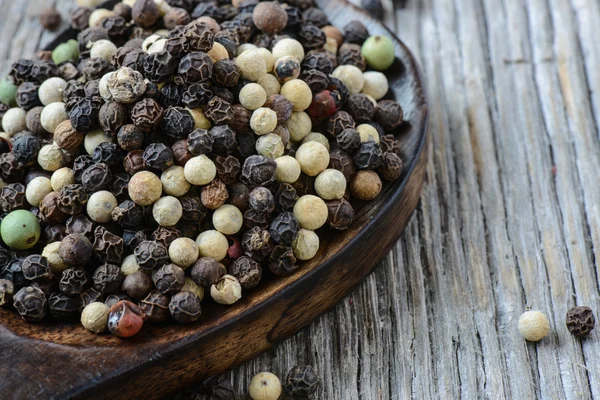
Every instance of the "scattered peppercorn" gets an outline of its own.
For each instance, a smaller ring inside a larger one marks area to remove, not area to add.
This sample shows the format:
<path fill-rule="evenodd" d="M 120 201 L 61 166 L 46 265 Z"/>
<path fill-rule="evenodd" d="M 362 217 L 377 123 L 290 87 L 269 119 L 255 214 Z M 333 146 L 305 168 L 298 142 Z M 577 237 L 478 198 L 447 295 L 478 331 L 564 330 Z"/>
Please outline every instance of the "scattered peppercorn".
<path fill-rule="evenodd" d="M 569 331 L 574 335 L 580 337 L 584 337 L 588 335 L 594 329 L 595 323 L 595 317 L 591 308 L 586 306 L 576 306 L 568 310 L 566 317 L 566 324 Z"/>

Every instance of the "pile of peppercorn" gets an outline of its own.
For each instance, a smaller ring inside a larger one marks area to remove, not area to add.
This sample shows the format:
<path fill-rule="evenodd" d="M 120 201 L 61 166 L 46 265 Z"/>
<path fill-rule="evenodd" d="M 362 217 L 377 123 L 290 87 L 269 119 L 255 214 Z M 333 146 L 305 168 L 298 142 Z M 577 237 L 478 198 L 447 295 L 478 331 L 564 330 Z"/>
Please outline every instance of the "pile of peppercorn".
<path fill-rule="evenodd" d="M 171 318 L 184 324 L 198 320 L 206 290 L 214 302 L 230 305 L 258 286 L 264 274 L 287 277 L 316 255 L 319 248 L 319 230 L 326 226 L 343 231 L 351 225 L 358 202 L 373 200 L 380 194 L 384 181 L 398 180 L 404 168 L 396 135 L 403 120 L 402 107 L 388 99 L 388 80 L 382 72 L 394 63 L 394 45 L 388 37 L 371 35 L 360 21 L 350 21 L 342 30 L 330 25 L 327 16 L 309 0 L 270 1 L 124 0 L 111 10 L 80 7 L 71 13 L 71 25 L 81 33 L 51 52 L 38 52 L 36 60 L 20 59 L 13 64 L 8 77 L 0 82 L 0 113 L 3 131 L 0 135 L 0 208 L 2 212 L 0 254 L 0 306 L 14 307 L 26 321 L 37 322 L 49 316 L 58 319 L 80 318 L 84 328 L 96 333 L 108 330 L 122 338 L 136 334 L 145 322 L 158 323 Z M 98 0 L 78 0 L 79 5 L 98 6 Z"/>

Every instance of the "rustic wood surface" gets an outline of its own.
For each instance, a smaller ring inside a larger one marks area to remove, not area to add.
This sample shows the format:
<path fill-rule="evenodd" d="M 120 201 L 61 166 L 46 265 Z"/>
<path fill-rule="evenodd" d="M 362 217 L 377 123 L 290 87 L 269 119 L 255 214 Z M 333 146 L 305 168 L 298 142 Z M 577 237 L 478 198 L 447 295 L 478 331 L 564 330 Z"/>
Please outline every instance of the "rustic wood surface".
<path fill-rule="evenodd" d="M 318 399 L 491 398 L 600 399 L 600 332 L 581 342 L 571 336 L 564 326 L 565 311 L 574 305 L 588 305 L 600 313 L 599 269 L 596 260 L 600 245 L 600 187 L 597 176 L 600 169 L 600 23 L 600 4 L 593 0 L 420 0 L 386 1 L 385 20 L 415 52 L 421 63 L 429 93 L 432 145 L 427 172 L 428 182 L 419 208 L 401 239 L 379 268 L 349 297 L 309 327 L 272 350 L 227 374 L 242 397 L 253 374 L 266 369 L 282 376 L 293 364 L 313 364 L 323 379 Z M 0 75 L 5 73 L 11 59 L 32 54 L 36 48 L 52 39 L 52 33 L 42 33 L 35 16 L 50 0 L 0 0 Z M 546 312 L 551 320 L 551 335 L 537 344 L 526 344 L 516 329 L 517 318 L 528 306 Z M 57 7 L 64 12 L 72 7 L 72 0 L 56 0 Z M 197 398 L 192 389 L 172 397 L 179 400 Z"/>

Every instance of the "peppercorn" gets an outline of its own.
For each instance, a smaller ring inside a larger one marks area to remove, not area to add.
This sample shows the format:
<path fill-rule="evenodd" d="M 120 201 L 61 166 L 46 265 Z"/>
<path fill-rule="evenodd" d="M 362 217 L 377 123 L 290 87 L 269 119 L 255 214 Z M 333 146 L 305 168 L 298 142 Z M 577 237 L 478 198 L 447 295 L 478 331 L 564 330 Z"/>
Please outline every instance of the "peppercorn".
<path fill-rule="evenodd" d="M 144 206 L 150 205 L 156 202 L 160 197 L 162 193 L 162 184 L 159 178 L 154 173 L 147 171 L 142 171 L 135 174 L 131 179 L 128 186 L 128 192 L 131 199 L 137 204 Z"/>
<path fill-rule="evenodd" d="M 104 302 L 104 296 L 99 292 L 93 288 L 88 288 L 83 293 L 79 295 L 78 309 L 80 313 L 84 310 L 86 306 L 94 302 Z"/>
<path fill-rule="evenodd" d="M 359 150 L 355 154 L 353 159 L 358 169 L 377 169 L 382 165 L 383 161 L 383 155 L 380 147 L 375 141 L 369 140 L 369 141 L 361 143 Z"/>
<path fill-rule="evenodd" d="M 175 163 L 180 166 L 184 167 L 189 160 L 194 156 L 189 150 L 186 138 L 181 140 L 177 141 L 172 145 L 172 149 Z"/>
<path fill-rule="evenodd" d="M 163 244 L 158 242 L 145 240 L 141 242 L 135 249 L 134 251 L 139 267 L 146 270 L 155 270 L 168 263 L 169 260 L 167 247 Z"/>
<path fill-rule="evenodd" d="M 26 111 L 20 108 L 11 108 L 6 111 L 2 119 L 2 128 L 7 134 L 11 136 L 26 129 Z"/>
<path fill-rule="evenodd" d="M 78 295 L 82 293 L 88 284 L 89 280 L 87 274 L 83 269 L 75 268 L 66 268 L 62 273 L 59 283 L 59 288 L 61 292 L 67 295 L 72 296 Z"/>
<path fill-rule="evenodd" d="M 362 53 L 370 67 L 378 71 L 382 71 L 387 69 L 394 63 L 395 55 L 395 48 L 394 44 L 390 38 L 386 36 L 381 36 L 372 36 L 367 39 L 362 46 Z"/>
<path fill-rule="evenodd" d="M 83 234 L 89 239 L 93 238 L 93 234 L 94 226 L 93 222 L 88 219 L 85 215 L 81 214 L 79 215 L 75 215 L 69 218 L 66 222 L 66 234 Z"/>
<path fill-rule="evenodd" d="M 21 289 L 14 295 L 13 304 L 23 319 L 29 322 L 39 322 L 44 318 L 47 312 L 47 301 L 44 292 L 38 288 L 29 286 Z"/>
<path fill-rule="evenodd" d="M 92 277 L 94 288 L 95 289 L 104 295 L 115 293 L 120 290 L 124 278 L 119 267 L 112 264 L 104 264 L 95 270 Z"/>
<path fill-rule="evenodd" d="M 119 293 L 117 294 L 112 294 L 107 296 L 104 302 L 107 306 L 112 307 L 112 306 L 120 301 L 124 300 L 128 301 L 132 299 L 124 293 Z"/>
<path fill-rule="evenodd" d="M 80 98 L 68 112 L 69 118 L 74 129 L 80 132 L 90 132 L 97 126 L 98 122 L 99 111 L 101 107 L 102 103 L 96 99 L 98 98 Z"/>
<path fill-rule="evenodd" d="M 227 200 L 228 196 L 227 188 L 225 184 L 219 179 L 214 179 L 213 181 L 203 188 L 202 187 L 201 198 L 202 204 L 207 208 L 215 210 L 222 206 Z"/>
<path fill-rule="evenodd" d="M 24 276 L 22 271 L 22 267 L 23 259 L 18 258 L 9 261 L 2 267 L 0 269 L 0 279 L 6 279 L 12 282 L 15 287 L 15 290 L 18 290 L 27 285 L 28 285 L 28 280 Z M 8 258 L 8 252 L 4 249 L 3 249 L 6 254 Z"/>
<path fill-rule="evenodd" d="M 88 195 L 83 185 L 75 184 L 71 184 L 62 188 L 59 195 L 57 203 L 58 208 L 65 214 L 72 215 L 80 214 L 82 212 L 88 201 Z"/>
<path fill-rule="evenodd" d="M 69 216 L 61 211 L 59 209 L 57 204 L 60 193 L 55 191 L 53 191 L 44 197 L 41 202 L 39 208 L 39 215 L 41 220 L 49 224 L 58 224 L 63 222 L 67 220 Z"/>
<path fill-rule="evenodd" d="M 302 71 L 316 70 L 321 72 L 328 76 L 332 73 L 334 68 L 334 64 L 326 53 L 318 50 L 312 50 L 306 54 L 304 59 L 302 62 Z"/>
<path fill-rule="evenodd" d="M 379 169 L 379 173 L 383 179 L 390 181 L 394 181 L 398 179 L 402 175 L 403 171 L 403 164 L 402 159 L 395 153 L 391 152 L 387 152 L 383 154 L 382 164 Z"/>
<path fill-rule="evenodd" d="M 574 335 L 578 337 L 584 337 L 588 335 L 594 329 L 595 323 L 595 317 L 591 308 L 586 306 L 577 306 L 572 308 L 568 310 L 566 317 L 566 324 L 569 331 Z"/>
<path fill-rule="evenodd" d="M 92 12 L 91 8 L 83 7 L 78 7 L 71 11 L 70 16 L 70 24 L 72 28 L 78 31 L 82 31 L 88 27 L 89 18 Z"/>
<path fill-rule="evenodd" d="M 253 377 L 249 385 L 248 391 L 252 400 L 278 400 L 282 391 L 282 387 L 279 378 L 274 374 L 267 372 L 261 372 Z"/>
<path fill-rule="evenodd" d="M 185 44 L 189 52 L 197 51 L 204 52 L 208 51 L 213 47 L 214 39 L 214 34 L 209 24 L 201 21 L 193 21 L 185 27 L 183 34 L 186 40 Z"/>
<path fill-rule="evenodd" d="M 243 212 L 248 208 L 249 202 L 249 190 L 247 186 L 240 182 L 236 182 L 228 187 L 228 199 L 229 203 L 233 205 L 239 209 Z"/>
<path fill-rule="evenodd" d="M 238 82 L 240 75 L 240 73 L 234 61 L 226 59 L 224 60 L 220 60 L 215 63 L 213 67 L 213 72 L 212 76 L 215 83 L 221 86 L 227 87 L 231 87 L 235 86 Z"/>
<path fill-rule="evenodd" d="M 519 317 L 518 326 L 519 331 L 526 340 L 536 342 L 547 336 L 550 328 L 549 321 L 546 315 L 539 311 L 527 311 Z"/>
<path fill-rule="evenodd" d="M 163 108 L 154 99 L 148 98 L 144 98 L 135 104 L 131 112 L 131 117 L 134 124 L 141 132 L 149 133 L 153 131 L 159 124 L 162 118 L 163 112 Z"/>
<path fill-rule="evenodd" d="M 164 25 L 168 29 L 172 29 L 179 25 L 186 25 L 191 22 L 191 17 L 189 13 L 183 8 L 174 7 L 164 15 L 163 20 Z"/>
<path fill-rule="evenodd" d="M 261 266 L 258 262 L 247 256 L 243 256 L 236 259 L 229 268 L 229 274 L 237 279 L 243 289 L 246 290 L 252 289 L 258 285 L 262 276 L 262 271 Z"/>
<path fill-rule="evenodd" d="M 245 211 L 243 216 L 244 218 L 243 224 L 247 229 L 255 227 L 259 227 L 264 229 L 268 228 L 268 225 L 270 221 L 270 217 L 269 214 L 256 211 L 257 210 L 249 209 Z"/>
<path fill-rule="evenodd" d="M 288 245 L 292 243 L 296 236 L 300 228 L 298 221 L 292 212 L 284 212 L 279 214 L 271 224 L 270 229 L 270 234 L 273 241 L 279 244 L 283 244 Z"/>
<path fill-rule="evenodd" d="M 41 136 L 48 134 L 48 133 L 44 128 L 41 123 L 41 114 L 44 109 L 43 105 L 33 108 L 27 112 L 26 117 L 26 128 L 30 131 L 36 135 Z M 1 122 L 1 116 L 0 119 Z"/>
<path fill-rule="evenodd" d="M 331 116 L 328 122 L 327 131 L 330 135 L 335 136 L 341 134 L 344 130 L 349 129 L 354 129 L 356 125 L 354 120 L 352 116 L 348 112 L 344 111 L 338 111 L 333 115 Z"/>
<path fill-rule="evenodd" d="M 36 216 L 30 212 L 25 210 L 17 210 L 11 212 L 2 219 L 0 226 L 0 235 L 4 243 L 9 247 L 19 250 L 27 250 L 36 245 L 40 237 L 41 229 L 39 222 Z"/>
<path fill-rule="evenodd" d="M 144 314 L 141 308 L 129 301 L 125 300 L 121 300 L 110 308 L 108 319 L 108 328 L 114 335 L 125 338 L 133 336 L 141 330 L 144 319 Z"/>
<path fill-rule="evenodd" d="M 85 265 L 89 260 L 92 254 L 93 248 L 92 244 L 88 238 L 82 234 L 70 234 L 63 239 L 58 250 L 58 253 L 61 259 L 68 265 Z"/>
<path fill-rule="evenodd" d="M 94 232 L 94 251 L 96 256 L 101 262 L 108 263 L 120 264 L 123 258 L 124 246 L 124 239 L 110 232 L 102 226 L 98 226 Z"/>
<path fill-rule="evenodd" d="M 315 371 L 312 366 L 307 365 L 305 366 L 296 366 L 289 371 L 285 381 L 285 388 L 288 394 L 294 397 L 298 397 L 303 398 L 311 396 L 316 390 L 319 383 L 319 379 Z"/>
<path fill-rule="evenodd" d="M 241 291 L 242 289 L 240 284 L 236 278 L 230 275 L 224 275 L 219 281 L 211 286 L 211 296 L 217 303 L 222 304 L 229 305 L 233 304 L 239 300 L 242 296 Z"/>
<path fill-rule="evenodd" d="M 169 310 L 172 317 L 177 321 L 183 323 L 190 323 L 199 319 L 201 314 L 201 309 L 200 300 L 197 295 L 189 291 L 181 291 L 172 297 L 169 303 Z"/>
<path fill-rule="evenodd" d="M 276 112 L 268 108 L 261 107 L 255 110 L 252 114 L 250 121 L 250 125 L 252 130 L 258 135 L 264 135 L 272 132 L 276 128 L 277 124 L 277 116 Z"/>
<path fill-rule="evenodd" d="M 194 282 L 203 287 L 208 288 L 212 285 L 217 283 L 223 276 L 226 272 L 219 264 L 218 262 L 211 258 L 207 257 L 202 257 L 195 262 L 191 269 L 191 277 Z"/>
<path fill-rule="evenodd" d="M 152 290 L 143 300 L 140 301 L 140 307 L 146 316 L 146 319 L 151 323 L 157 323 L 165 321 L 169 315 L 169 298 L 156 290 Z"/>
<path fill-rule="evenodd" d="M 70 297 L 64 293 L 56 292 L 49 296 L 48 301 L 48 309 L 50 313 L 55 319 L 62 320 L 66 320 L 74 318 L 77 316 L 78 301 L 74 298 Z"/>
<path fill-rule="evenodd" d="M 24 259 L 22 263 L 21 268 L 24 277 L 29 281 L 45 279 L 53 279 L 53 273 L 46 258 L 45 258 L 40 255 L 36 254 L 32 254 Z"/>
<path fill-rule="evenodd" d="M 347 200 L 343 199 L 327 201 L 328 213 L 328 222 L 331 227 L 338 230 L 346 230 L 350 226 L 353 221 L 354 217 L 354 211 L 351 205 Z"/>
<path fill-rule="evenodd" d="M 168 295 L 172 295 L 177 293 L 182 290 L 185 279 L 185 274 L 182 268 L 174 264 L 167 264 L 159 269 L 154 275 L 153 279 L 157 289 L 162 293 Z"/>
<path fill-rule="evenodd" d="M 0 307 L 8 307 L 12 306 L 14 293 L 15 293 L 15 287 L 12 281 L 4 279 L 0 279 Z"/>
<path fill-rule="evenodd" d="M 368 30 L 363 23 L 357 20 L 352 20 L 343 28 L 344 36 L 347 42 L 362 45 L 369 36 Z"/>
<path fill-rule="evenodd" d="M 276 208 L 279 211 L 288 211 L 292 209 L 298 198 L 296 189 L 292 185 L 288 183 L 281 183 L 278 188 L 275 194 L 275 198 Z"/>
<path fill-rule="evenodd" d="M 0 190 L 0 207 L 3 212 L 10 212 L 24 207 L 26 203 L 26 195 L 25 193 L 26 189 L 24 185 L 20 183 L 12 183 L 5 186 Z"/>
<path fill-rule="evenodd" d="M 198 82 L 204 82 L 210 80 L 213 72 L 213 65 L 208 55 L 203 52 L 196 52 L 186 55 L 180 62 L 178 71 L 179 77 L 187 85 Z"/>
<path fill-rule="evenodd" d="M 144 58 L 143 63 L 144 76 L 153 83 L 161 83 L 167 81 L 171 75 L 175 73 L 177 69 L 177 61 L 168 51 L 162 51 L 150 54 L 149 54 Z"/>
<path fill-rule="evenodd" d="M 38 84 L 30 82 L 23 82 L 18 88 L 16 95 L 16 99 L 17 105 L 23 109 L 23 110 L 28 111 L 35 107 L 42 105 L 42 104 L 38 96 L 38 91 L 40 87 Z"/>
<path fill-rule="evenodd" d="M 383 100 L 378 103 L 376 108 L 374 117 L 375 121 L 381 125 L 386 131 L 392 131 L 398 129 L 403 122 L 403 110 L 401 106 L 394 101 L 390 100 Z"/>
<path fill-rule="evenodd" d="M 227 125 L 232 120 L 233 116 L 233 108 L 230 103 L 220 97 L 213 97 L 208 103 L 205 107 L 205 116 L 215 125 Z"/>
<path fill-rule="evenodd" d="M 226 237 L 221 233 L 215 230 L 208 230 L 199 234 L 196 241 L 199 247 L 199 255 L 202 257 L 210 257 L 217 261 L 221 261 L 226 257 L 229 244 Z"/>
<path fill-rule="evenodd" d="M 382 188 L 382 184 L 378 174 L 375 171 L 363 170 L 357 172 L 351 182 L 350 188 L 353 196 L 361 200 L 372 200 L 378 196 Z"/>
<path fill-rule="evenodd" d="M 340 46 L 337 58 L 339 65 L 350 65 L 354 66 L 358 68 L 362 71 L 365 71 L 366 67 L 366 61 L 364 57 L 361 52 L 361 48 L 359 44 L 345 43 Z"/>
<path fill-rule="evenodd" d="M 122 285 L 122 289 L 133 299 L 140 300 L 145 298 L 150 293 L 153 288 L 153 283 L 151 277 L 146 273 L 141 271 L 137 271 L 126 276 L 124 280 Z"/>
<path fill-rule="evenodd" d="M 84 327 L 88 330 L 94 333 L 100 333 L 104 332 L 107 328 L 108 318 L 110 312 L 110 308 L 105 304 L 101 302 L 95 301 L 85 306 L 82 312 L 81 317 L 81 322 Z"/>
<path fill-rule="evenodd" d="M 48 144 L 41 148 L 38 154 L 37 161 L 40 167 L 46 171 L 50 171 L 51 172 L 55 171 L 63 166 L 65 162 L 65 155 L 61 149 L 56 145 L 52 144 Z"/>
<path fill-rule="evenodd" d="M 359 149 L 361 145 L 361 141 L 360 134 L 354 128 L 348 128 L 341 132 L 336 138 L 337 143 L 342 150 L 346 152 L 351 154 L 355 152 Z"/>
<path fill-rule="evenodd" d="M 243 236 L 242 241 L 242 246 L 246 255 L 247 255 L 258 261 L 263 261 L 271 253 L 273 246 L 269 232 L 266 230 L 256 226 L 247 231 Z"/>
<path fill-rule="evenodd" d="M 137 25 L 143 28 L 149 28 L 156 23 L 160 16 L 159 10 L 157 4 L 152 0 L 138 0 L 133 4 L 132 11 L 132 17 Z"/>

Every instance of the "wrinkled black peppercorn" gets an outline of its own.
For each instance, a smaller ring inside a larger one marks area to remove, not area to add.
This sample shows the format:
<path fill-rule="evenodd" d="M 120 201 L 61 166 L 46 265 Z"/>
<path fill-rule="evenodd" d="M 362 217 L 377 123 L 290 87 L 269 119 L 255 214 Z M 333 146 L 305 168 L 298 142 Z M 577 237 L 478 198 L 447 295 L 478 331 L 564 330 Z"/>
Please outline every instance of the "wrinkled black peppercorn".
<path fill-rule="evenodd" d="M 194 130 L 195 124 L 194 120 L 189 111 L 181 107 L 170 107 L 165 110 L 161 125 L 162 130 L 168 135 L 176 139 L 181 139 L 185 138 Z"/>
<path fill-rule="evenodd" d="M 55 292 L 49 296 L 48 301 L 48 309 L 50 313 L 55 319 L 62 320 L 72 319 L 76 318 L 78 309 L 78 300 L 67 295 L 63 293 Z"/>
<path fill-rule="evenodd" d="M 359 150 L 355 154 L 353 159 L 358 169 L 376 169 L 382 164 L 383 160 L 383 154 L 379 145 L 374 141 L 371 140 L 366 142 L 361 143 Z"/>
<path fill-rule="evenodd" d="M 69 268 L 64 270 L 61 276 L 59 283 L 59 288 L 61 292 L 67 295 L 72 296 L 78 295 L 82 293 L 88 284 L 89 282 L 88 276 L 84 270 L 79 268 Z"/>
<path fill-rule="evenodd" d="M 210 288 L 210 286 L 217 283 L 223 276 L 226 272 L 219 264 L 218 262 L 211 258 L 204 257 L 197 260 L 191 269 L 190 275 L 192 280 L 197 284 L 205 288 Z"/>
<path fill-rule="evenodd" d="M 153 241 L 142 241 L 135 249 L 134 253 L 139 266 L 146 270 L 152 270 L 157 269 L 169 262 L 168 250 L 167 250 L 166 246 L 161 243 Z"/>
<path fill-rule="evenodd" d="M 21 289 L 14 295 L 13 304 L 23 319 L 29 322 L 39 322 L 44 318 L 47 312 L 47 301 L 44 292 L 38 288 L 29 286 Z"/>
<path fill-rule="evenodd" d="M 181 291 L 172 297 L 169 304 L 169 311 L 174 320 L 183 323 L 190 323 L 199 319 L 201 314 L 201 307 L 200 300 L 194 293 L 187 291 Z"/>
<path fill-rule="evenodd" d="M 262 277 L 262 269 L 260 263 L 247 256 L 243 256 L 236 259 L 229 268 L 229 274 L 233 276 L 237 279 L 244 290 L 252 289 L 258 285 Z"/>
<path fill-rule="evenodd" d="M 156 290 L 152 290 L 143 300 L 140 301 L 139 305 L 142 310 L 146 316 L 147 321 L 151 323 L 157 323 L 162 322 L 168 319 L 169 315 L 169 303 L 170 299 L 165 295 Z"/>
<path fill-rule="evenodd" d="M 120 290 L 124 277 L 120 269 L 117 265 L 109 264 L 104 264 L 95 270 L 92 277 L 94 288 L 95 289 L 104 295 L 116 293 Z"/>
<path fill-rule="evenodd" d="M 272 160 L 260 155 L 254 155 L 247 158 L 244 163 L 241 178 L 244 182 L 252 186 L 266 186 L 275 181 L 275 173 L 277 165 L 274 160 Z"/>
<path fill-rule="evenodd" d="M 162 293 L 168 295 L 172 295 L 178 293 L 183 288 L 185 281 L 185 273 L 183 269 L 174 264 L 167 264 L 158 269 L 154 275 L 153 280 L 157 289 Z"/>
<path fill-rule="evenodd" d="M 319 378 L 312 366 L 297 366 L 292 368 L 288 374 L 285 381 L 285 389 L 288 394 L 294 397 L 303 398 L 311 396 L 317 389 L 319 382 Z"/>
<path fill-rule="evenodd" d="M 595 324 L 595 317 L 591 308 L 584 306 L 578 306 L 572 308 L 568 310 L 566 317 L 566 324 L 569 331 L 574 335 L 579 337 L 583 337 L 588 335 L 594 328 Z"/>
<path fill-rule="evenodd" d="M 21 268 L 23 275 L 27 280 L 31 281 L 45 279 L 53 279 L 53 272 L 49 265 L 48 260 L 44 257 L 38 254 L 34 254 L 26 257 L 21 264 Z"/>

